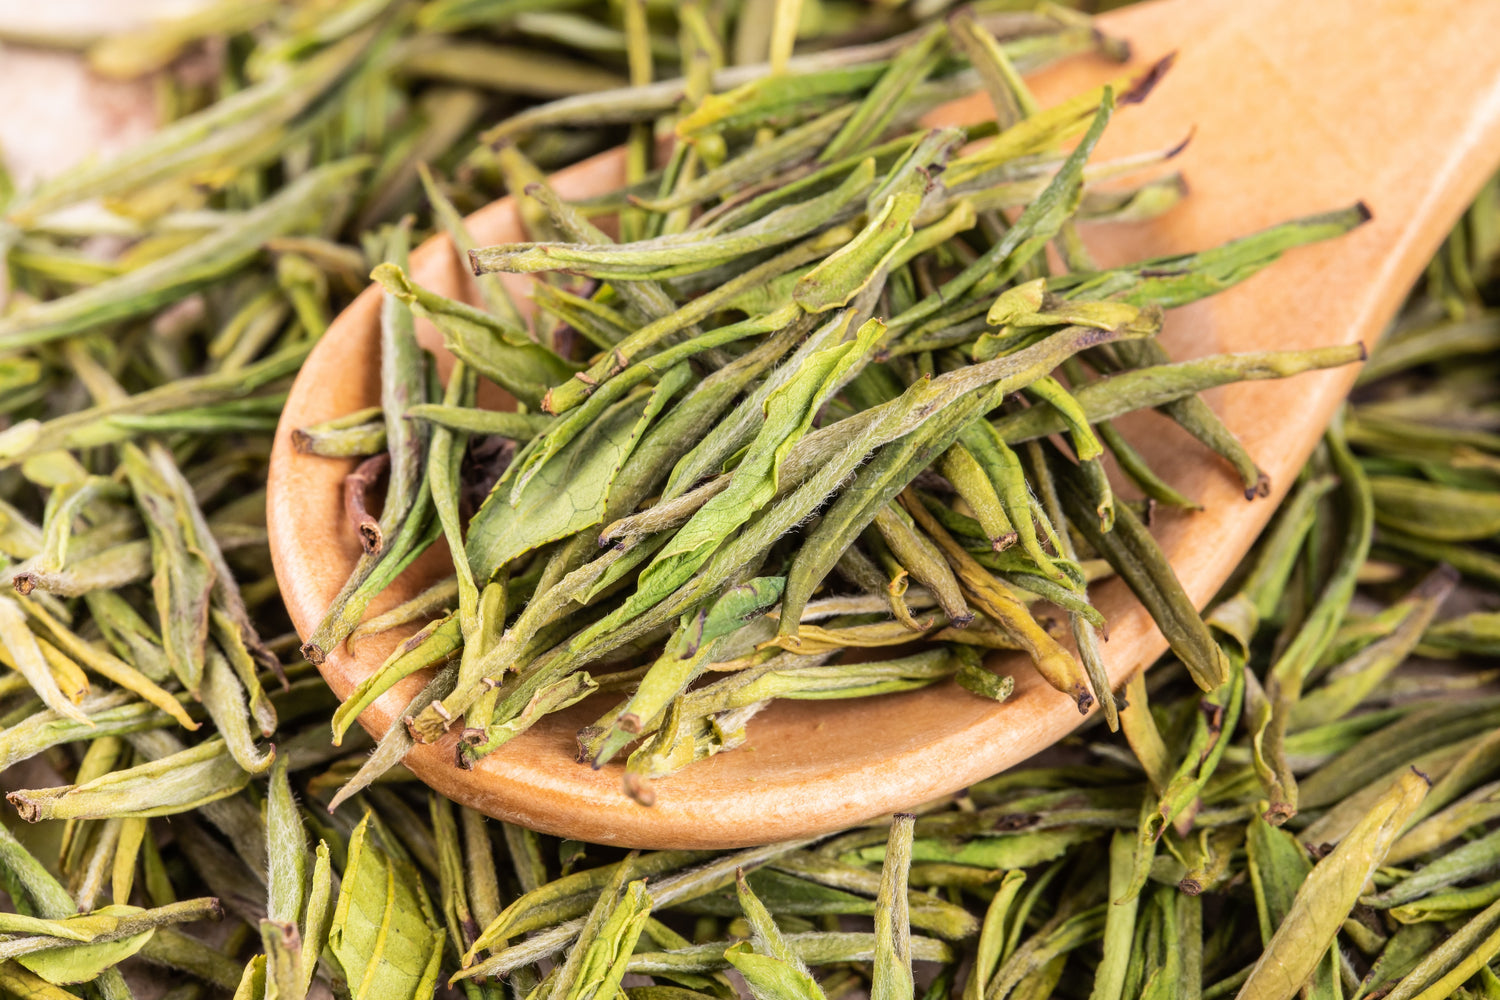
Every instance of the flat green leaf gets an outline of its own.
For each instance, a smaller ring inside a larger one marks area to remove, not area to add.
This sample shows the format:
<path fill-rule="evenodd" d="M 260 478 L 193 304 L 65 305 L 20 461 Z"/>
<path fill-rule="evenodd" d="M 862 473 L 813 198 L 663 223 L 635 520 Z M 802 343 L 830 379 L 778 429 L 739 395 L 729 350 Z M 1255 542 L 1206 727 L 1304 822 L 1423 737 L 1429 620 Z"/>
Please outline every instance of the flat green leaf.
<path fill-rule="evenodd" d="M 755 953 L 748 942 L 742 942 L 727 949 L 723 956 L 743 977 L 755 1000 L 825 1000 L 825 995 L 813 977 L 799 963 L 795 966 L 781 959 Z"/>
<path fill-rule="evenodd" d="M 920 193 L 904 192 L 888 197 L 881 209 L 855 239 L 830 255 L 797 280 L 794 290 L 795 302 L 810 313 L 820 313 L 846 305 L 868 285 L 882 275 L 896 253 L 913 235 L 912 221 L 922 202 Z"/>
<path fill-rule="evenodd" d="M 88 982 L 138 952 L 155 933 L 155 927 L 139 933 L 110 941 L 88 944 L 76 944 L 42 950 L 19 956 L 14 960 L 49 983 L 60 985 Z M 103 914 L 114 910 L 138 912 L 136 907 L 106 907 L 96 913 Z"/>
<path fill-rule="evenodd" d="M 233 996 L 233 1000 L 260 1000 L 265 995 L 266 983 L 266 955 L 255 955 L 245 966 L 241 980 Z"/>
<path fill-rule="evenodd" d="M 433 996 L 445 935 L 421 890 L 417 874 L 383 850 L 373 832 L 370 815 L 365 816 L 350 838 L 344 875 L 329 932 L 328 945 L 347 973 L 350 995 L 357 1000 L 400 1000 Z"/>
<path fill-rule="evenodd" d="M 4 990 L 7 995 L 15 997 L 19 1000 L 76 1000 L 76 994 L 55 985 L 18 965 L 0 964 L 0 990 Z"/>
<path fill-rule="evenodd" d="M 1426 795 L 1429 782 L 1414 769 L 1407 771 L 1332 852 L 1316 864 L 1298 888 L 1288 910 L 1239 993 L 1240 1000 L 1290 1000 L 1314 974 L 1373 872 L 1380 866 L 1399 833 Z"/>
<path fill-rule="evenodd" d="M 502 480 L 469 524 L 467 554 L 477 579 L 487 580 L 498 567 L 542 545 L 569 536 L 600 522 L 602 518 L 610 484 L 642 433 L 649 397 L 644 393 L 635 393 L 611 407 L 599 420 L 564 447 L 529 480 L 518 497 L 507 503 L 508 484 Z"/>
<path fill-rule="evenodd" d="M 1290 833 L 1273 826 L 1258 814 L 1251 819 L 1245 834 L 1250 876 L 1259 917 L 1262 943 L 1269 942 L 1273 933 L 1289 912 L 1298 890 L 1312 869 L 1312 862 L 1296 837 Z"/>
<path fill-rule="evenodd" d="M 52 920 L 10 912 L 0 912 L 0 934 L 19 934 L 52 936 L 68 940 L 86 942 L 93 936 L 71 927 L 64 921 Z"/>

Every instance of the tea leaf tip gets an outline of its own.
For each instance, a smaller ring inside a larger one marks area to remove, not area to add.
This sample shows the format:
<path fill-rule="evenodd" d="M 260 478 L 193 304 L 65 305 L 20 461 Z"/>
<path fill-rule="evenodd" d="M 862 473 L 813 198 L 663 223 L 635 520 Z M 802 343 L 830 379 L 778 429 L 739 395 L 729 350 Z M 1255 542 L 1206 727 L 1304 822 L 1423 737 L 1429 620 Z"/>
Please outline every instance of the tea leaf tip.
<path fill-rule="evenodd" d="M 1129 104 L 1139 103 L 1145 100 L 1169 70 L 1175 61 L 1176 51 L 1167 54 L 1153 64 L 1126 90 L 1117 96 L 1117 105 L 1122 107 Z"/>

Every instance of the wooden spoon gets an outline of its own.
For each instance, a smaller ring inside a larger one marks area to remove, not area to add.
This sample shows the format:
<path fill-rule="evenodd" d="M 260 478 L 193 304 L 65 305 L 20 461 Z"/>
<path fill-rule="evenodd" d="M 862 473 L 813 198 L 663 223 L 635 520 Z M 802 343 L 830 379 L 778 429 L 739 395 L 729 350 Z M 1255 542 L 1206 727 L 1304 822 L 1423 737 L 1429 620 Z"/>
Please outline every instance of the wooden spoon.
<path fill-rule="evenodd" d="M 1180 163 L 1193 192 L 1162 220 L 1091 232 L 1090 245 L 1104 264 L 1203 248 L 1295 216 L 1366 201 L 1374 221 L 1347 237 L 1300 250 L 1233 291 L 1171 314 L 1162 339 L 1175 359 L 1215 352 L 1375 342 L 1439 243 L 1500 157 L 1500 21 L 1495 0 L 1166 0 L 1107 15 L 1100 27 L 1131 41 L 1139 66 L 1176 50 L 1177 63 L 1143 106 L 1124 109 L 1108 130 L 1100 156 L 1164 147 L 1197 130 Z M 574 761 L 575 731 L 602 710 L 596 704 L 555 715 L 466 771 L 456 766 L 453 738 L 412 750 L 406 765 L 434 789 L 490 815 L 569 838 L 651 847 L 730 847 L 835 830 L 960 789 L 1048 747 L 1081 723 L 1073 701 L 1046 686 L 1026 662 L 1001 660 L 1017 682 L 1012 698 L 998 707 L 947 684 L 901 695 L 847 702 L 779 702 L 751 722 L 748 744 L 657 782 L 657 804 L 647 809 L 621 794 L 619 764 L 596 771 Z M 1202 607 L 1247 551 L 1323 432 L 1356 374 L 1351 367 L 1217 390 L 1210 401 L 1271 477 L 1271 496 L 1250 502 L 1223 463 L 1154 413 L 1135 419 L 1132 437 L 1157 470 L 1207 507 L 1203 513 L 1159 518 L 1155 532 L 1190 595 Z M 340 316 L 310 356 L 288 399 L 271 464 L 269 521 L 276 571 L 294 622 L 304 636 L 315 627 L 355 560 L 359 548 L 343 514 L 339 490 L 350 463 L 298 455 L 288 442 L 291 430 L 378 403 L 378 289 L 371 288 Z M 1105 657 L 1115 685 L 1159 657 L 1167 645 L 1123 583 L 1095 587 L 1094 600 L 1111 624 Z M 377 636 L 331 653 L 320 669 L 341 697 L 378 665 L 405 634 Z M 471 284 L 446 237 L 435 237 L 412 255 L 415 280 L 448 296 L 473 296 Z M 1030 80 L 1045 105 L 1120 73 L 1100 59 L 1077 59 Z M 559 173 L 552 182 L 564 198 L 600 193 L 623 182 L 618 149 Z M 468 222 L 481 245 L 522 239 L 517 211 L 508 197 L 476 213 Z M 411 678 L 375 703 L 360 720 L 372 734 L 386 733 L 423 682 Z M 452 566 L 438 550 L 396 582 L 374 611 L 409 597 Z M 978 95 L 937 111 L 934 122 L 970 122 L 990 115 L 985 99 Z M 428 327 L 420 335 L 436 349 L 441 339 Z"/>

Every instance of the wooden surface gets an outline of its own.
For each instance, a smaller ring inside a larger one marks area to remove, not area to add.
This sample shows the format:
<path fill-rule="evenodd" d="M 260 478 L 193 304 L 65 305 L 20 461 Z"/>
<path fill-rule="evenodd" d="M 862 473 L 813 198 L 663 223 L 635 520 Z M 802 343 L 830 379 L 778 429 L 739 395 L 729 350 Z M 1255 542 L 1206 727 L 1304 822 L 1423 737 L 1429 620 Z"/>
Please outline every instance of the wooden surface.
<path fill-rule="evenodd" d="M 1106 29 L 1130 39 L 1140 65 L 1175 49 L 1178 62 L 1146 104 L 1121 110 L 1097 155 L 1163 147 L 1197 130 L 1179 164 L 1192 187 L 1190 198 L 1160 221 L 1091 232 L 1090 245 L 1105 263 L 1206 247 L 1297 215 L 1366 201 L 1375 220 L 1345 239 L 1299 250 L 1232 292 L 1171 314 L 1163 340 L 1175 359 L 1222 351 L 1373 342 L 1461 210 L 1500 159 L 1500 50 L 1486 40 L 1500 39 L 1500 5 L 1490 0 L 1167 0 L 1108 15 Z M 748 745 L 656 783 L 657 805 L 645 809 L 620 793 L 618 765 L 596 771 L 573 761 L 574 731 L 601 709 L 591 704 L 551 717 L 468 772 L 455 767 L 452 741 L 416 748 L 407 761 L 434 788 L 492 815 L 572 838 L 649 847 L 741 845 L 834 830 L 947 793 L 1012 765 L 1066 735 L 1081 721 L 1070 700 L 1046 687 L 1028 664 L 1014 657 L 996 663 L 1017 678 L 1014 696 L 999 707 L 947 685 L 901 695 L 844 702 L 778 703 L 751 722 Z M 1248 503 L 1227 467 L 1163 419 L 1148 413 L 1129 422 L 1135 443 L 1175 486 L 1206 504 L 1205 513 L 1161 519 L 1155 530 L 1193 600 L 1206 604 L 1254 540 L 1319 437 L 1356 373 L 1350 368 L 1216 390 L 1209 399 L 1272 477 L 1272 496 Z M 377 403 L 377 296 L 372 289 L 339 318 L 313 353 L 290 396 L 272 459 L 269 527 L 278 576 L 298 630 L 307 635 L 344 579 L 358 552 L 338 499 L 348 463 L 295 455 L 286 440 L 291 429 Z M 1094 599 L 1111 624 L 1105 655 L 1116 685 L 1158 657 L 1166 646 L 1147 615 L 1118 581 L 1095 587 Z M 384 658 L 398 637 L 384 635 L 330 655 L 323 672 L 341 697 Z M 467 294 L 468 280 L 445 240 L 434 240 L 413 256 L 416 280 L 447 295 Z M 1080 58 L 1032 79 L 1045 104 L 1112 77 L 1119 67 Z M 621 179 L 620 157 L 606 154 L 557 175 L 556 186 L 565 198 L 606 189 Z M 477 213 L 470 223 L 481 244 L 520 238 L 514 207 L 505 199 Z M 385 731 L 422 683 L 412 678 L 379 700 L 360 721 L 377 736 Z M 386 594 L 375 611 L 404 598 L 444 568 L 446 552 L 434 552 Z M 982 97 L 947 107 L 938 119 L 971 120 L 988 114 Z"/>

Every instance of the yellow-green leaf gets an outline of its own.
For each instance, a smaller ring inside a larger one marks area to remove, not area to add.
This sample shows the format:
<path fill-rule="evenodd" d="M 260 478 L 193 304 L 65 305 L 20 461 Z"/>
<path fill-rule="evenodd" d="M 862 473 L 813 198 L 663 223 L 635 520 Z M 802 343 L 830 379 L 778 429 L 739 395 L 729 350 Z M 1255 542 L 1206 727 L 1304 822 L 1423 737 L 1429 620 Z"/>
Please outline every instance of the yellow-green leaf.
<path fill-rule="evenodd" d="M 438 963 L 445 936 L 421 890 L 416 874 L 381 848 L 368 815 L 357 826 L 349 841 L 346 867 L 329 935 L 329 945 L 348 977 L 349 994 L 356 1000 L 401 1000 L 431 997 L 435 989 Z"/>
<path fill-rule="evenodd" d="M 75 944 L 33 952 L 14 959 L 20 964 L 48 982 L 57 985 L 88 982 L 138 952 L 156 931 L 154 927 L 143 932 L 120 939 L 93 944 Z"/>

